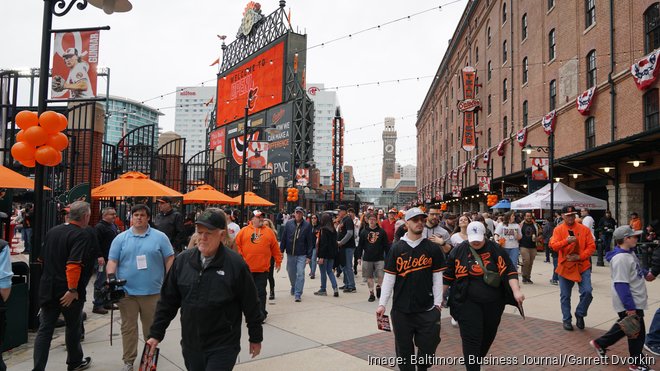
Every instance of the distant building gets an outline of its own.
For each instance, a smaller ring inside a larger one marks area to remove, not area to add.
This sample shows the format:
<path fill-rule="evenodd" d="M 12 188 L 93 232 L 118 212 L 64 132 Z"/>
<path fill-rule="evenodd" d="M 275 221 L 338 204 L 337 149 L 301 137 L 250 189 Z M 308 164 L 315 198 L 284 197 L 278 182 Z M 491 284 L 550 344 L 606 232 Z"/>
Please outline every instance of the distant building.
<path fill-rule="evenodd" d="M 356 184 L 353 167 L 349 165 L 345 165 L 343 169 L 344 171 L 344 187 L 359 187 L 359 183 Z"/>
<path fill-rule="evenodd" d="M 383 147 L 383 153 L 382 176 L 381 187 L 388 188 L 388 179 L 395 179 L 396 169 L 396 145 L 397 133 L 395 129 L 395 119 L 392 117 L 386 117 L 384 123 L 384 129 L 382 133 Z"/>
<path fill-rule="evenodd" d="M 216 88 L 213 86 L 199 86 L 195 87 L 176 87 L 175 132 L 186 139 L 186 153 L 185 157 L 186 161 L 196 154 L 206 149 L 206 135 L 211 113 L 215 105 L 213 101 L 216 94 Z"/>
<path fill-rule="evenodd" d="M 128 98 L 119 97 L 110 95 L 107 104 L 107 122 L 104 137 L 104 142 L 116 145 L 125 134 L 139 127 L 152 124 L 156 126 L 157 133 L 160 133 L 159 116 L 164 114 L 154 108 Z"/>
<path fill-rule="evenodd" d="M 307 83 L 307 93 L 314 103 L 315 110 L 314 121 L 314 137 L 313 156 L 316 167 L 320 172 L 320 185 L 331 185 L 332 181 L 332 130 L 336 107 L 339 105 L 336 92 L 332 91 L 324 90 L 324 84 L 316 83 Z"/>

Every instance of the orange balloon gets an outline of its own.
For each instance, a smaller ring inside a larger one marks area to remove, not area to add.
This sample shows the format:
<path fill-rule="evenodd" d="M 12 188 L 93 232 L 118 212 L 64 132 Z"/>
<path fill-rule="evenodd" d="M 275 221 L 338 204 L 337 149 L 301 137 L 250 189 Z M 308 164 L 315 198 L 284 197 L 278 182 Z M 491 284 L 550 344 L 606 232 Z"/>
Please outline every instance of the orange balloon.
<path fill-rule="evenodd" d="M 54 166 L 58 164 L 61 159 L 61 153 L 52 147 L 47 145 L 44 145 L 36 149 L 35 156 L 35 160 L 40 164 L 46 166 Z"/>
<path fill-rule="evenodd" d="M 35 147 L 41 146 L 41 145 L 45 144 L 48 138 L 48 134 L 44 128 L 37 126 L 33 126 L 26 129 L 22 137 L 24 142 Z"/>
<path fill-rule="evenodd" d="M 48 145 L 54 148 L 58 151 L 62 151 L 68 147 L 69 142 L 68 137 L 63 133 L 59 132 L 49 136 L 46 142 L 46 145 Z"/>
<path fill-rule="evenodd" d="M 60 132 L 66 129 L 68 125 L 68 120 L 66 116 L 60 113 L 58 113 L 60 120 L 59 130 Z"/>
<path fill-rule="evenodd" d="M 35 160 L 29 160 L 25 161 L 18 161 L 24 166 L 29 168 L 33 168 L 37 165 L 36 164 Z"/>
<path fill-rule="evenodd" d="M 24 140 L 23 136 L 25 131 L 24 130 L 20 130 L 16 135 L 16 142 L 20 142 L 24 141 Z"/>
<path fill-rule="evenodd" d="M 17 142 L 12 146 L 11 150 L 11 154 L 13 158 L 19 161 L 29 161 L 35 159 L 35 154 L 36 148 L 24 142 Z"/>
<path fill-rule="evenodd" d="M 18 127 L 24 130 L 30 127 L 38 125 L 39 120 L 36 112 L 24 110 L 19 112 L 15 117 L 15 122 Z"/>
<path fill-rule="evenodd" d="M 44 111 L 39 117 L 39 124 L 47 133 L 52 134 L 59 132 L 63 130 L 62 125 L 63 121 L 61 116 L 64 116 L 54 111 Z"/>

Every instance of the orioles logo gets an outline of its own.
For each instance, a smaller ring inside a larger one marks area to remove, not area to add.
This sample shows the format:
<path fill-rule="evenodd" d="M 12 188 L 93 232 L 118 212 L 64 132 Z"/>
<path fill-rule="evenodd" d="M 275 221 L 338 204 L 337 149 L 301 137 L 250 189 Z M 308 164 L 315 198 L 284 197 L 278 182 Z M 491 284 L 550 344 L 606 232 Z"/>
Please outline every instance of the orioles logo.
<path fill-rule="evenodd" d="M 423 254 L 416 258 L 410 257 L 404 260 L 402 257 L 397 257 L 396 263 L 397 269 L 398 274 L 403 277 L 412 272 L 423 269 L 431 268 L 433 259 L 431 257 L 427 257 Z"/>
<path fill-rule="evenodd" d="M 379 232 L 369 232 L 368 237 L 368 239 L 369 243 L 374 244 L 378 240 L 379 236 Z"/>

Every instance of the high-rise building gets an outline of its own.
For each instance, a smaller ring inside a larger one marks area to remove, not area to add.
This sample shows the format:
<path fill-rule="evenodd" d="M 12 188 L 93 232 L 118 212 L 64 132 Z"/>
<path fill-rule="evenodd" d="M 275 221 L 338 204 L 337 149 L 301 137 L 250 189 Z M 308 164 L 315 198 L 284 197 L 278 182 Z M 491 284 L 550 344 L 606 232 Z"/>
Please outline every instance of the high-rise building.
<path fill-rule="evenodd" d="M 384 124 L 385 127 L 382 134 L 383 144 L 383 154 L 382 177 L 381 187 L 386 188 L 387 186 L 387 179 L 394 179 L 396 172 L 396 145 L 397 133 L 395 129 L 395 119 L 392 117 L 385 117 Z"/>
<path fill-rule="evenodd" d="M 186 139 L 186 161 L 196 154 L 206 149 L 206 135 L 211 113 L 214 107 L 214 99 L 217 89 L 213 86 L 199 86 L 195 87 L 176 87 L 175 132 Z"/>
<path fill-rule="evenodd" d="M 114 96 L 110 95 L 107 104 L 107 122 L 104 137 L 104 142 L 116 145 L 121 139 L 125 135 L 132 130 L 145 125 L 155 125 L 158 133 L 160 132 L 159 123 L 159 118 L 163 113 L 153 108 L 139 102 L 126 98 Z"/>
<path fill-rule="evenodd" d="M 328 186 L 332 184 L 332 126 L 336 108 L 339 105 L 337 95 L 335 91 L 324 90 L 324 84 L 307 83 L 307 89 L 308 95 L 314 103 L 315 110 L 314 123 L 314 138 L 313 155 L 316 168 L 320 170 L 320 184 Z"/>

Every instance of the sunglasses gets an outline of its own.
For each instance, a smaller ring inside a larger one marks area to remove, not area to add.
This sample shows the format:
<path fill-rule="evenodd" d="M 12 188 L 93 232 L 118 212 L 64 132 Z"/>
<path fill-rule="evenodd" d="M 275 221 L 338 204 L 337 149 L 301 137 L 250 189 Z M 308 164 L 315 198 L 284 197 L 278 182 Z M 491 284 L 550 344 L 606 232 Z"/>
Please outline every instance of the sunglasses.
<path fill-rule="evenodd" d="M 408 220 L 415 223 L 424 222 L 426 221 L 426 217 L 418 216 L 417 216 L 410 219 Z"/>

